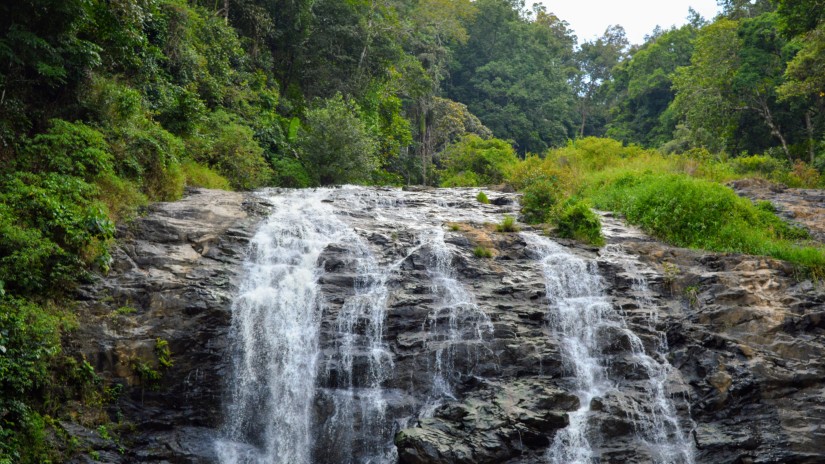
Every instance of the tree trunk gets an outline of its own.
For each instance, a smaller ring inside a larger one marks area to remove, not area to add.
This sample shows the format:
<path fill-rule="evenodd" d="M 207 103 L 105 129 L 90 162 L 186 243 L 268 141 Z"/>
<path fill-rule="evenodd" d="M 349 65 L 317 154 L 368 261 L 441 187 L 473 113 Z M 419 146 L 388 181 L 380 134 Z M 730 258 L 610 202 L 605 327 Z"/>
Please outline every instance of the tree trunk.
<path fill-rule="evenodd" d="M 805 114 L 806 127 L 808 134 L 808 148 L 810 160 L 810 164 L 813 165 L 815 161 L 815 149 L 814 130 L 811 117 L 811 110 L 807 110 Z"/>
<path fill-rule="evenodd" d="M 767 101 L 757 89 L 757 102 L 759 107 L 758 111 L 762 116 L 770 130 L 772 134 L 780 140 L 783 150 L 789 162 L 793 163 L 793 160 L 790 154 L 786 139 L 782 133 L 781 128 L 775 123 L 769 106 Z"/>

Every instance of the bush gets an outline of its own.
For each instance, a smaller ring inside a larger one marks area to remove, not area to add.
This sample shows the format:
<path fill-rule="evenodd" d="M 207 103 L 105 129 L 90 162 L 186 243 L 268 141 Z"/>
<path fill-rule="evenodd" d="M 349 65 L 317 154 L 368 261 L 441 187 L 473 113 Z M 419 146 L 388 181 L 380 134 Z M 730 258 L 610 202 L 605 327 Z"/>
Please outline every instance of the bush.
<path fill-rule="evenodd" d="M 486 194 L 482 191 L 480 191 L 476 197 L 477 201 L 483 204 L 488 204 L 490 203 L 489 199 Z"/>
<path fill-rule="evenodd" d="M 24 170 L 35 172 L 52 172 L 79 177 L 87 180 L 91 180 L 103 174 L 112 170 L 112 156 L 108 151 L 108 146 L 103 135 L 98 131 L 80 122 L 73 123 L 58 119 L 53 119 L 47 132 L 39 134 L 24 144 L 20 167 Z"/>
<path fill-rule="evenodd" d="M 514 149 L 508 142 L 498 139 L 485 139 L 473 134 L 465 135 L 461 140 L 448 146 L 441 154 L 442 162 L 444 168 L 441 172 L 442 186 L 460 186 L 459 182 L 474 182 L 463 186 L 472 186 L 498 184 L 504 182 L 512 168 L 519 162 Z"/>
<path fill-rule="evenodd" d="M 5 281 L 6 288 L 21 294 L 46 294 L 64 289 L 83 275 L 85 266 L 94 262 L 104 264 L 108 256 L 105 245 L 114 234 L 114 226 L 106 215 L 104 205 L 92 199 L 99 193 L 94 186 L 77 177 L 54 174 L 39 174 L 19 172 L 0 179 L 0 280 Z"/>
<path fill-rule="evenodd" d="M 208 167 L 191 160 L 187 160 L 182 164 L 182 168 L 186 181 L 186 185 L 195 187 L 199 187 L 211 189 L 232 190 L 228 180 L 213 170 Z"/>
<path fill-rule="evenodd" d="M 111 173 L 97 179 L 95 183 L 99 191 L 97 198 L 101 203 L 105 204 L 110 219 L 115 223 L 122 221 L 129 221 L 135 217 L 139 208 L 146 205 L 148 202 L 147 196 L 142 193 L 139 185 L 135 182 L 123 179 Z"/>
<path fill-rule="evenodd" d="M 599 246 L 604 245 L 604 238 L 601 232 L 601 223 L 599 218 L 585 202 L 577 201 L 567 206 L 561 214 L 557 222 L 557 232 L 561 237 L 570 238 L 583 242 Z"/>
<path fill-rule="evenodd" d="M 495 227 L 498 232 L 504 232 L 509 233 L 514 232 L 518 232 L 518 228 L 515 223 L 515 218 L 511 216 L 505 216 L 502 222 Z"/>
<path fill-rule="evenodd" d="M 738 196 L 729 188 L 713 182 L 680 175 L 664 174 L 627 174 L 604 186 L 594 197 L 597 207 L 624 213 L 629 222 L 640 225 L 655 236 L 678 246 L 702 248 L 717 251 L 767 255 L 801 264 L 816 273 L 825 270 L 825 249 L 799 246 L 794 242 L 808 238 L 804 230 L 790 226 L 764 207 L 758 207 L 751 202 Z"/>
<path fill-rule="evenodd" d="M 179 162 L 184 152 L 184 145 L 182 141 L 155 123 L 148 121 L 142 124 L 115 129 L 110 138 L 110 143 L 118 161 L 117 170 L 121 177 L 136 181 L 151 201 L 171 201 L 182 197 L 185 180 Z"/>
<path fill-rule="evenodd" d="M 0 295 L 0 409 L 2 416 L 0 423 L 0 462 L 30 463 L 51 462 L 46 454 L 48 448 L 45 444 L 45 424 L 43 418 L 24 403 L 49 382 L 51 361 L 60 353 L 60 329 L 62 322 L 61 315 L 50 309 L 22 299 Z"/>
<path fill-rule="evenodd" d="M 530 224 L 535 224 L 547 222 L 552 217 L 557 206 L 565 198 L 565 193 L 562 186 L 556 181 L 550 179 L 546 180 L 541 180 L 530 185 L 526 188 L 521 199 L 521 211 L 524 221 Z"/>
<path fill-rule="evenodd" d="M 274 170 L 273 183 L 276 186 L 294 188 L 304 188 L 313 185 L 313 181 L 312 177 L 306 170 L 299 160 L 293 158 L 283 157 L 270 159 L 270 164 Z"/>
<path fill-rule="evenodd" d="M 492 258 L 493 254 L 491 250 L 480 246 L 478 246 L 474 248 L 473 253 L 476 258 L 485 259 L 487 259 Z"/>
<path fill-rule="evenodd" d="M 199 137 L 193 137 L 187 140 L 189 150 L 193 159 L 214 169 L 227 179 L 233 188 L 244 190 L 254 189 L 269 184 L 272 179 L 272 171 L 263 156 L 263 150 L 255 140 L 252 129 L 236 121 L 235 117 L 223 111 L 217 111 L 211 114 L 207 122 L 200 130 Z"/>

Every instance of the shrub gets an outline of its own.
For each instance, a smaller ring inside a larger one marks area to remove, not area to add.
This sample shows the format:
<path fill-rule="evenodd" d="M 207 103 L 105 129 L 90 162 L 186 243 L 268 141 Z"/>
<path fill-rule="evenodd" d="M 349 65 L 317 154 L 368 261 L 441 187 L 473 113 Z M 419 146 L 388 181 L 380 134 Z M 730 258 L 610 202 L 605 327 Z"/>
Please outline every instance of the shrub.
<path fill-rule="evenodd" d="M 216 170 L 227 179 L 233 188 L 244 190 L 254 189 L 269 184 L 272 179 L 272 171 L 263 156 L 263 150 L 255 140 L 252 129 L 240 123 L 230 114 L 223 111 L 216 111 L 210 115 L 207 123 L 201 129 L 201 137 L 194 137 L 187 140 L 191 155 L 195 161 L 201 162 Z"/>
<path fill-rule="evenodd" d="M 112 156 L 108 151 L 108 146 L 103 135 L 98 131 L 80 122 L 73 123 L 58 119 L 53 119 L 47 132 L 37 135 L 25 144 L 20 164 L 22 169 L 35 172 L 52 172 L 79 177 L 87 180 L 91 180 L 104 173 L 112 170 Z"/>
<path fill-rule="evenodd" d="M 147 122 L 143 124 L 115 129 L 110 138 L 112 150 L 116 155 L 118 172 L 121 176 L 138 182 L 149 199 L 155 201 L 170 201 L 182 197 L 185 180 L 179 162 L 184 152 L 184 144 L 179 138 L 166 131 L 156 123 Z"/>
<path fill-rule="evenodd" d="M 560 236 L 599 246 L 604 245 L 604 238 L 601 232 L 601 223 L 599 218 L 585 202 L 577 201 L 566 207 L 559 217 L 557 225 L 557 231 Z"/>
<path fill-rule="evenodd" d="M 631 223 L 638 224 L 654 235 L 677 246 L 694 247 L 726 252 L 736 252 L 771 256 L 800 264 L 815 273 L 821 273 L 825 268 L 825 251 L 821 248 L 799 246 L 794 242 L 808 237 L 804 230 L 790 226 L 764 207 L 758 207 L 749 201 L 738 196 L 728 187 L 712 182 L 680 175 L 664 174 L 647 174 L 635 175 L 627 174 L 606 185 L 593 196 L 599 208 L 623 212 Z"/>
<path fill-rule="evenodd" d="M 111 173 L 97 179 L 95 183 L 98 189 L 97 199 L 106 206 L 109 218 L 115 223 L 126 220 L 127 221 L 133 219 L 136 215 L 138 209 L 148 203 L 148 199 L 141 191 L 140 187 L 137 183 L 123 179 Z"/>
<path fill-rule="evenodd" d="M 191 160 L 187 160 L 182 165 L 182 169 L 186 180 L 186 184 L 190 186 L 224 190 L 232 190 L 228 180 L 213 170 L 208 167 Z"/>
<path fill-rule="evenodd" d="M 307 111 L 305 123 L 299 132 L 298 143 L 299 151 L 308 171 L 313 177 L 313 183 L 323 185 L 367 182 L 371 174 L 378 166 L 378 144 L 359 115 L 360 110 L 354 102 L 345 99 L 339 94 L 334 97 L 323 101 L 315 107 Z"/>
<path fill-rule="evenodd" d="M 313 185 L 313 181 L 312 177 L 303 166 L 298 159 L 285 157 L 271 158 L 270 163 L 274 171 L 273 178 L 273 185 L 282 187 L 299 188 L 304 188 Z"/>
<path fill-rule="evenodd" d="M 486 194 L 482 191 L 480 191 L 476 197 L 477 201 L 483 204 L 488 204 L 490 203 L 489 199 Z"/>
<path fill-rule="evenodd" d="M 0 178 L 0 280 L 5 281 L 6 287 L 23 294 L 46 293 L 65 287 L 82 276 L 85 265 L 95 262 L 104 263 L 107 257 L 105 242 L 113 236 L 114 226 L 105 214 L 104 206 L 93 199 L 98 193 L 94 186 L 77 177 L 54 174 L 39 174 L 19 172 L 12 175 Z"/>
<path fill-rule="evenodd" d="M 443 179 L 441 186 L 459 186 L 458 181 L 474 181 L 474 184 L 464 184 L 468 186 L 499 184 L 505 181 L 511 169 L 519 162 L 514 149 L 508 142 L 498 139 L 485 139 L 473 134 L 465 135 L 461 140 L 448 146 L 441 154 L 442 162 L 444 169 L 440 172 Z"/>
<path fill-rule="evenodd" d="M 748 156 L 730 159 L 728 163 L 733 169 L 736 174 L 744 175 L 747 174 L 749 175 L 758 174 L 766 177 L 777 172 L 787 170 L 783 161 L 769 156 L 759 155 Z"/>
<path fill-rule="evenodd" d="M 492 258 L 493 254 L 491 250 L 480 246 L 478 246 L 474 248 L 473 253 L 476 258 L 485 259 L 487 259 Z"/>
<path fill-rule="evenodd" d="M 556 181 L 549 179 L 547 180 L 541 180 L 532 184 L 525 188 L 521 201 L 521 212 L 525 222 L 532 224 L 542 223 L 548 221 L 554 213 L 555 209 L 565 196 L 562 186 Z"/>

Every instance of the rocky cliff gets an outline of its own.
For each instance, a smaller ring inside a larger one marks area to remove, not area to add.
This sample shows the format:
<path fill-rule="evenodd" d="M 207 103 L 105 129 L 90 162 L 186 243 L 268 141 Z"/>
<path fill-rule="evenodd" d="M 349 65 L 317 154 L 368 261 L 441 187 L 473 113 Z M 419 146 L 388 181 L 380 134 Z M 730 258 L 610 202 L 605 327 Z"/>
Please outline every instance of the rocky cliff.
<path fill-rule="evenodd" d="M 604 290 L 594 298 L 610 308 L 614 324 L 599 332 L 598 358 L 609 388 L 583 405 L 579 375 L 571 362 L 564 333 L 555 325 L 546 272 L 531 241 L 543 231 L 497 232 L 494 224 L 517 207 L 513 194 L 489 193 L 492 205 L 477 203 L 474 190 L 416 191 L 347 188 L 317 192 L 319 207 L 352 231 L 325 245 L 318 259 L 317 376 L 310 414 L 313 463 L 375 462 L 428 463 L 545 463 L 559 435 L 584 407 L 588 445 L 603 463 L 653 462 L 679 430 L 691 449 L 689 457 L 675 462 L 825 463 L 825 292 L 783 262 L 747 256 L 713 254 L 665 246 L 608 215 L 603 218 L 608 245 L 600 250 L 559 240 L 564 253 L 592 268 Z M 292 192 L 273 192 L 263 195 L 194 190 L 181 202 L 154 205 L 146 215 L 120 231 L 111 273 L 81 291 L 81 330 L 72 341 L 110 385 L 124 386 L 110 413 L 131 426 L 122 454 L 114 444 L 68 423 L 65 428 L 86 441 L 102 462 L 216 462 L 215 441 L 224 434 L 231 378 L 237 374 L 237 347 L 232 349 L 233 300 L 245 275 L 244 261 L 259 223 L 281 204 L 269 199 Z M 662 398 L 669 406 L 674 426 L 659 443 L 641 418 L 650 416 L 652 373 L 646 363 L 660 366 Z"/>

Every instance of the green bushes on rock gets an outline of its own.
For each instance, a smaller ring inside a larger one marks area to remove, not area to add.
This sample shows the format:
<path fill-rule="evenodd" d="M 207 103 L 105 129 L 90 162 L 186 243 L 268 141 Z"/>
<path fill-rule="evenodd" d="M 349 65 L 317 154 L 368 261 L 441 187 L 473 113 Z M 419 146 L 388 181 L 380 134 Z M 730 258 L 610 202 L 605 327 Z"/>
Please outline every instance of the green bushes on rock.
<path fill-rule="evenodd" d="M 525 188 L 521 201 L 521 211 L 524 221 L 530 224 L 544 223 L 550 220 L 560 202 L 564 200 L 564 192 L 561 185 L 558 182 L 551 179 L 536 181 Z"/>
<path fill-rule="evenodd" d="M 604 238 L 601 231 L 601 222 L 599 218 L 584 201 L 576 201 L 566 207 L 560 215 L 557 221 L 557 232 L 559 236 L 570 238 L 586 243 L 598 246 L 604 245 Z"/>

